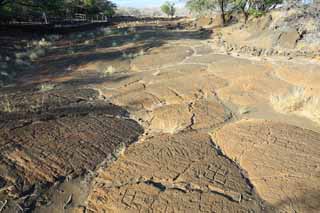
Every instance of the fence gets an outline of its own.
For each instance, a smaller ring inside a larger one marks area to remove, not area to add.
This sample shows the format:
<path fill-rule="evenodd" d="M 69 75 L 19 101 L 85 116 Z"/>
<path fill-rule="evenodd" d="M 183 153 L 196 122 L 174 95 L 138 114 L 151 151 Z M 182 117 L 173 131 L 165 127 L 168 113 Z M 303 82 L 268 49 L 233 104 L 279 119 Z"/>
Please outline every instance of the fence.
<path fill-rule="evenodd" d="M 86 14 L 77 13 L 72 16 L 74 17 L 53 17 L 48 16 L 44 13 L 40 14 L 34 14 L 27 16 L 17 16 L 13 17 L 3 16 L 0 13 L 0 24 L 4 24 L 9 25 L 11 24 L 16 25 L 22 24 L 20 25 L 46 25 L 50 24 L 50 25 L 54 24 L 59 25 L 68 25 L 73 24 L 78 25 L 84 23 L 109 22 L 107 21 L 109 21 L 107 17 L 102 14 L 98 14 L 94 16 L 88 18 Z"/>

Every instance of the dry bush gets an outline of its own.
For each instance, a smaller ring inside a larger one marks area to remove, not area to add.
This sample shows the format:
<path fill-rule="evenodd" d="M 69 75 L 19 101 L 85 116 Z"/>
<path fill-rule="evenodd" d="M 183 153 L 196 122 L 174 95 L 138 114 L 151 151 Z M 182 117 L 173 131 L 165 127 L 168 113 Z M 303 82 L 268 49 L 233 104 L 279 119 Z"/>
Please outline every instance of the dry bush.
<path fill-rule="evenodd" d="M 289 94 L 277 95 L 272 95 L 270 99 L 272 105 L 276 111 L 283 113 L 287 113 L 294 112 L 298 110 L 303 106 L 306 101 L 307 103 L 307 97 L 305 97 L 305 92 L 303 88 L 299 87 L 294 87 L 287 93 Z"/>
<path fill-rule="evenodd" d="M 117 71 L 116 68 L 111 65 L 110 66 L 103 64 L 99 64 L 97 67 L 97 71 L 101 76 L 102 77 L 107 77 L 113 74 Z"/>
<path fill-rule="evenodd" d="M 270 100 L 271 104 L 275 110 L 281 113 L 293 113 L 298 115 L 303 116 L 311 120 L 320 124 L 320 97 L 316 97 L 307 95 L 305 92 L 304 88 L 299 87 L 295 87 L 289 91 L 289 93 L 282 95 L 271 96 Z"/>
<path fill-rule="evenodd" d="M 46 92 L 54 89 L 55 88 L 55 84 L 48 83 L 44 83 L 39 86 L 39 91 L 42 92 Z"/>
<path fill-rule="evenodd" d="M 6 95 L 1 102 L 0 107 L 0 111 L 6 112 L 10 113 L 15 111 L 15 107 L 13 106 L 9 100 L 7 95 Z"/>
<path fill-rule="evenodd" d="M 320 124 L 320 98 L 318 97 L 313 97 L 304 105 L 303 110 L 300 114 L 310 119 L 311 120 Z"/>

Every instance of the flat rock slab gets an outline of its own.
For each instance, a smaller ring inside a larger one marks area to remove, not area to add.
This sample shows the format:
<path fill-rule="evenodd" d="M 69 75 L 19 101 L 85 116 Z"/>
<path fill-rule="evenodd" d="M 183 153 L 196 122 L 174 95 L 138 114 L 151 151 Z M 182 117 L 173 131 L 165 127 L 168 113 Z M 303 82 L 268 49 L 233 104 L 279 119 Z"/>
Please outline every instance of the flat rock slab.
<path fill-rule="evenodd" d="M 130 146 L 123 156 L 108 168 L 99 171 L 88 200 L 88 210 L 95 212 L 105 211 L 110 212 L 209 212 L 215 211 L 220 212 L 258 212 L 262 210 L 261 201 L 256 195 L 239 168 L 234 163 L 223 156 L 219 155 L 207 134 L 194 131 L 189 131 L 173 135 L 167 134 L 162 134 L 151 137 L 140 143 Z"/>
<path fill-rule="evenodd" d="M 292 49 L 296 47 L 297 42 L 301 37 L 301 36 L 296 29 L 289 29 L 288 31 L 284 32 L 282 32 L 278 41 L 280 47 Z"/>
<path fill-rule="evenodd" d="M 226 117 L 223 106 L 215 101 L 210 100 L 206 100 L 215 96 L 215 89 L 226 86 L 226 80 L 219 78 L 214 75 L 207 72 L 207 67 L 202 65 L 190 64 L 180 64 L 160 69 L 150 72 L 138 72 L 133 75 L 131 83 L 123 85 L 118 85 L 117 89 L 109 90 L 108 93 L 103 93 L 110 97 L 112 102 L 129 110 L 136 118 L 147 119 L 151 126 L 150 128 L 156 131 L 161 131 L 173 133 L 192 125 L 192 120 L 193 114 L 189 108 L 190 103 L 202 102 L 195 105 L 195 109 L 197 118 L 197 129 L 215 126 Z M 148 116 L 141 116 L 141 114 L 148 114 Z M 201 109 L 206 110 L 202 114 Z M 206 119 L 203 123 L 200 119 Z M 211 123 L 203 124 L 207 121 Z"/>
<path fill-rule="evenodd" d="M 177 104 L 175 105 L 168 105 L 157 108 L 152 112 L 152 116 L 150 128 L 154 131 L 162 132 L 171 133 L 177 132 L 186 128 L 191 125 L 191 121 L 192 115 L 187 104 Z"/>
<path fill-rule="evenodd" d="M 191 105 L 191 110 L 193 114 L 192 123 L 192 129 L 208 129 L 217 127 L 232 118 L 232 115 L 230 111 L 220 103 L 216 100 L 212 99 L 200 99 Z"/>
<path fill-rule="evenodd" d="M 249 178 L 257 190 L 261 197 L 275 207 L 278 211 L 297 212 L 320 212 L 319 200 L 320 194 L 320 148 L 320 134 L 315 132 L 286 124 L 269 121 L 259 120 L 243 120 L 238 122 L 229 124 L 220 129 L 213 134 L 213 138 L 227 156 L 238 161 L 241 167 L 248 172 Z"/>
<path fill-rule="evenodd" d="M 192 49 L 188 47 L 182 46 L 174 46 L 166 45 L 168 46 L 164 46 L 151 50 L 147 55 L 141 56 L 140 56 L 132 60 L 131 65 L 131 69 L 135 71 L 151 70 L 156 69 L 162 67 L 166 65 L 175 64 L 182 61 L 189 56 L 191 56 L 193 53 Z"/>
<path fill-rule="evenodd" d="M 245 106 L 254 106 L 260 103 L 268 103 L 271 95 L 284 91 L 290 86 L 288 83 L 274 76 L 273 69 L 274 69 L 272 64 L 266 62 L 256 61 L 229 56 L 225 56 L 224 58 L 209 65 L 209 71 L 213 73 L 218 77 L 228 81 L 228 85 L 225 87 L 217 90 L 218 95 L 224 102 L 228 102 L 232 103 L 236 105 Z"/>
<path fill-rule="evenodd" d="M 37 186 L 50 187 L 54 182 L 64 180 L 67 176 L 76 177 L 91 171 L 94 171 L 103 161 L 112 159 L 112 155 L 116 153 L 119 147 L 124 147 L 135 141 L 144 132 L 138 123 L 128 118 L 126 111 L 112 104 L 104 102 L 99 102 L 95 96 L 90 96 L 91 101 L 82 96 L 81 102 L 75 97 L 80 97 L 78 93 L 69 93 L 68 99 L 61 98 L 65 105 L 59 104 L 51 105 L 48 107 L 43 107 L 34 111 L 23 110 L 11 112 L 2 112 L 0 121 L 0 187 L 1 191 L 6 193 L 9 197 L 18 198 L 27 194 L 35 193 Z M 19 95 L 7 96 L 9 101 L 18 107 L 22 99 Z M 59 91 L 52 91 L 45 94 L 49 97 L 58 97 Z M 49 106 L 49 103 L 54 103 L 55 98 L 52 98 L 42 104 L 45 106 Z M 34 100 L 31 98 L 37 95 L 28 94 L 27 98 Z M 22 202 L 26 206 L 28 202 Z"/>
<path fill-rule="evenodd" d="M 78 89 L 72 88 L 54 89 L 50 91 L 46 91 L 42 92 L 37 88 L 25 88 L 25 91 L 14 91 L 0 92 L 0 112 L 7 112 L 14 113 L 12 112 L 26 113 L 43 111 L 49 111 L 57 109 L 61 107 L 65 107 L 74 105 L 83 102 L 87 102 L 99 99 L 99 94 L 96 90 L 90 89 Z"/>
<path fill-rule="evenodd" d="M 283 62 L 278 64 L 278 66 L 276 70 L 276 75 L 281 79 L 288 82 L 293 85 L 297 85 L 297 87 L 304 87 L 302 88 L 313 90 L 313 91 L 314 92 L 310 91 L 311 95 L 317 96 L 319 95 L 320 87 L 320 71 L 319 73 L 320 68 L 320 64 L 318 63 L 311 63 L 307 61 L 298 61 L 295 63 L 287 63 Z"/>
<path fill-rule="evenodd" d="M 173 71 L 170 73 L 160 72 L 159 76 L 155 76 L 153 80 L 147 85 L 146 90 L 155 95 L 162 101 L 169 104 L 179 103 L 186 102 L 191 102 L 202 97 L 205 98 L 213 95 L 215 89 L 220 88 L 226 86 L 226 80 L 225 80 L 207 72 L 202 66 L 188 65 L 195 69 L 192 71 L 178 73 L 175 73 L 175 68 L 177 71 L 180 67 L 173 67 L 169 69 Z M 173 95 L 176 96 L 174 99 Z M 168 94 L 168 90 L 170 91 Z"/>

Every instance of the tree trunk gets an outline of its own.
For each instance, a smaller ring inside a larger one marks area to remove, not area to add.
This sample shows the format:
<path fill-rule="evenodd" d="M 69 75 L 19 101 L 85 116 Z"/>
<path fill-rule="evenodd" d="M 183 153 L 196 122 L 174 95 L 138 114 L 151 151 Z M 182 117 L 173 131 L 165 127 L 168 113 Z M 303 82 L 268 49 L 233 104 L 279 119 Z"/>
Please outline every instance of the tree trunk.
<path fill-rule="evenodd" d="M 249 17 L 249 15 L 246 11 L 245 16 L 245 24 L 247 24 Z"/>
<path fill-rule="evenodd" d="M 252 1 L 247 0 L 241 9 L 245 19 L 245 23 L 246 25 L 249 18 L 249 14 L 250 16 L 249 12 L 252 5 L 252 3 L 251 5 Z"/>
<path fill-rule="evenodd" d="M 221 16 L 223 24 L 223 27 L 225 25 L 226 21 L 224 7 L 224 0 L 220 0 L 220 4 Z"/>

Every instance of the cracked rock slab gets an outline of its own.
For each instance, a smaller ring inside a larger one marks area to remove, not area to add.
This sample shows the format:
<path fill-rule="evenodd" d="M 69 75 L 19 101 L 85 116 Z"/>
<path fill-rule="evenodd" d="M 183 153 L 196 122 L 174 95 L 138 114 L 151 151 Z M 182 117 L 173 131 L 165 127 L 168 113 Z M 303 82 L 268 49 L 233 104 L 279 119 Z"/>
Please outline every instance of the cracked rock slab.
<path fill-rule="evenodd" d="M 219 78 L 212 74 L 208 74 L 208 72 L 200 70 L 196 70 L 186 73 L 181 73 L 180 77 L 164 79 L 158 82 L 155 81 L 154 83 L 147 86 L 147 90 L 150 90 L 154 94 L 158 96 L 164 102 L 169 103 L 173 103 L 178 101 L 183 102 L 191 102 L 195 100 L 195 99 L 206 98 L 213 94 L 214 91 L 219 88 L 225 87 L 227 84 L 226 80 Z M 164 93 L 163 90 L 170 90 L 170 94 Z M 177 96 L 175 100 L 171 97 L 173 95 Z"/>
<path fill-rule="evenodd" d="M 319 147 L 320 143 L 320 134 L 312 131 L 282 123 L 260 120 L 243 120 L 238 122 L 229 124 L 214 132 L 213 137 L 216 142 L 227 156 L 238 161 L 241 167 L 248 172 L 249 178 L 262 198 L 275 207 L 278 212 L 320 212 L 319 200 L 320 192 L 320 151 Z"/>
<path fill-rule="evenodd" d="M 152 117 L 150 128 L 154 131 L 164 132 L 169 133 L 173 133 L 184 129 L 191 125 L 191 119 L 192 115 L 189 110 L 187 105 L 186 104 L 182 104 L 176 105 L 178 104 L 174 105 L 168 105 L 160 107 L 155 109 L 152 113 L 153 119 Z"/>
<path fill-rule="evenodd" d="M 245 106 L 254 106 L 260 103 L 264 103 L 269 102 L 270 96 L 275 93 L 282 91 L 286 89 L 290 86 L 287 82 L 283 81 L 275 76 L 274 76 L 273 72 L 273 68 L 271 64 L 262 62 L 245 59 L 238 58 L 230 56 L 226 56 L 224 60 L 218 61 L 209 65 L 209 71 L 215 75 L 228 81 L 228 85 L 225 87 L 218 90 L 217 92 L 219 96 L 223 101 L 232 103 L 236 105 Z"/>
<path fill-rule="evenodd" d="M 192 128 L 195 129 L 205 129 L 214 128 L 220 125 L 229 120 L 232 116 L 231 112 L 226 109 L 222 104 L 215 100 L 207 99 L 201 99 L 197 101 L 192 105 L 192 111 L 194 114 L 194 118 Z"/>
<path fill-rule="evenodd" d="M 55 99 L 45 99 L 49 101 L 42 104 L 49 107 L 40 107 L 36 112 L 30 112 L 26 109 L 19 111 L 20 107 L 16 107 L 16 112 L 0 112 L 0 117 L 6 119 L 0 119 L 0 191 L 12 198 L 18 198 L 29 194 L 36 193 L 36 189 L 39 185 L 44 188 L 48 188 L 57 181 L 61 181 L 68 176 L 77 177 L 90 171 L 94 171 L 99 164 L 112 157 L 119 147 L 127 145 L 137 140 L 144 130 L 134 121 L 129 119 L 125 110 L 109 103 L 102 103 L 97 100 L 87 100 L 83 95 L 78 102 L 78 93 L 65 93 L 70 95 L 62 99 L 61 104 L 49 104 L 54 103 Z M 24 105 L 23 99 L 17 96 L 8 96 L 9 100 L 16 106 Z M 33 100 L 32 96 L 36 96 L 39 94 L 28 94 L 28 99 Z M 53 91 L 47 97 L 53 97 L 58 92 Z"/>
<path fill-rule="evenodd" d="M 207 134 L 194 131 L 188 132 L 182 132 L 174 135 L 166 134 L 161 134 L 148 138 L 143 142 L 130 146 L 123 156 L 108 168 L 100 170 L 98 176 L 95 180 L 88 201 L 88 210 L 94 212 L 211 212 L 215 211 L 220 212 L 237 212 L 240 210 L 244 212 L 260 212 L 262 207 L 261 201 L 254 192 L 252 188 L 244 177 L 239 168 L 231 161 L 223 156 L 219 155 Z"/>
<path fill-rule="evenodd" d="M 154 49 L 151 50 L 147 55 L 141 56 L 138 57 L 132 60 L 131 65 L 131 69 L 134 71 L 150 70 L 162 67 L 166 65 L 175 64 L 179 62 L 181 62 L 187 57 L 192 55 L 193 53 L 192 49 L 188 47 L 184 46 L 179 46 L 168 45 Z"/>

